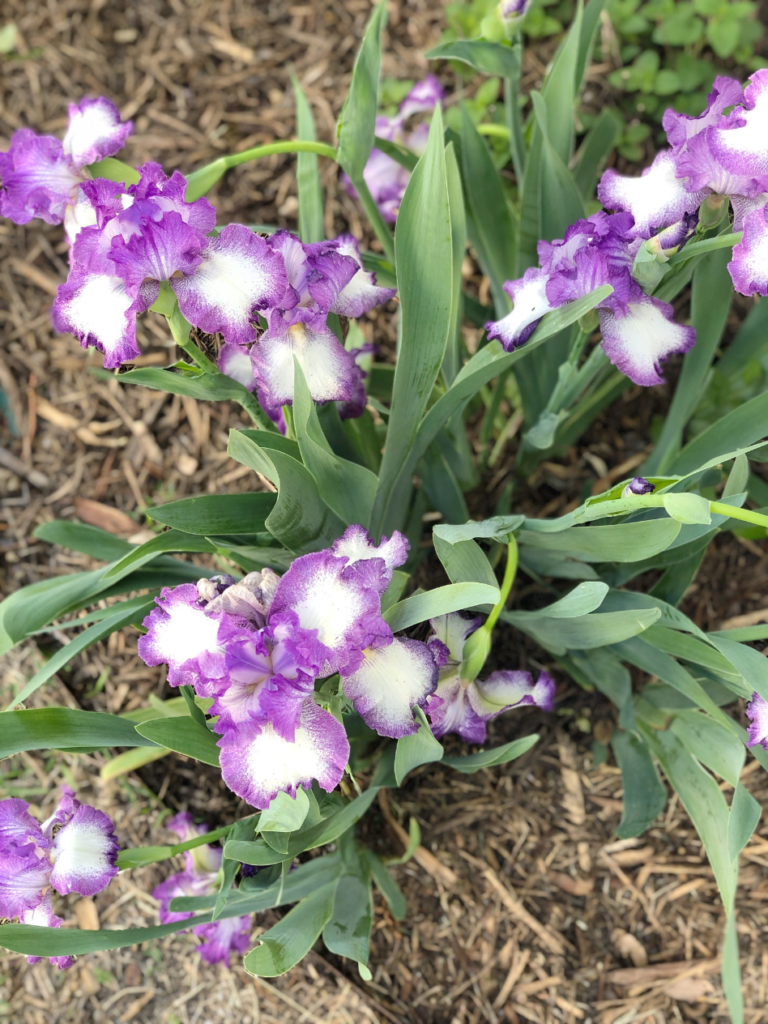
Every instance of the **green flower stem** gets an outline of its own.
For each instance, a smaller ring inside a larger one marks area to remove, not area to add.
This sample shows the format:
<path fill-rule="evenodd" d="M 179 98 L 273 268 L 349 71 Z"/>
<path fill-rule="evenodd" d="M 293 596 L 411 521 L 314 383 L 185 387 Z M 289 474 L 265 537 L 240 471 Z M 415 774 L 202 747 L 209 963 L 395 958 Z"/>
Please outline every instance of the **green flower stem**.
<path fill-rule="evenodd" d="M 691 242 L 669 258 L 669 266 L 674 265 L 721 248 L 731 247 L 741 242 L 743 233 L 737 232 L 735 233 L 723 234 L 707 239 L 696 242 Z"/>
<path fill-rule="evenodd" d="M 514 535 L 510 535 L 508 542 L 506 568 L 500 590 L 500 596 L 499 600 L 491 612 L 482 628 L 490 632 L 495 625 L 500 615 L 503 610 L 512 588 L 516 576 L 518 565 L 518 547 Z"/>
<path fill-rule="evenodd" d="M 244 388 L 242 397 L 238 398 L 238 403 L 248 414 L 257 428 L 272 432 L 278 432 L 276 426 L 263 410 L 253 393 Z"/>
<path fill-rule="evenodd" d="M 171 315 L 167 317 L 173 338 L 178 347 L 186 353 L 200 369 L 207 373 L 219 372 L 215 365 L 190 339 L 191 324 L 184 318 L 177 305 Z"/>
<path fill-rule="evenodd" d="M 484 624 L 467 638 L 462 652 L 463 658 L 459 672 L 461 680 L 465 686 L 475 679 L 481 671 L 491 649 L 492 630 L 505 606 L 515 578 L 518 566 L 518 549 L 514 535 L 509 535 L 506 567 L 500 590 L 500 597 Z"/>
<path fill-rule="evenodd" d="M 734 506 L 723 502 L 709 501 L 709 512 L 714 515 L 721 515 L 763 527 L 768 529 L 768 516 L 758 512 Z M 668 494 L 663 493 L 659 494 L 641 495 L 635 497 L 632 503 L 633 509 L 664 507 L 664 499 Z"/>
<path fill-rule="evenodd" d="M 739 508 L 720 502 L 710 502 L 710 511 L 714 514 L 725 515 L 729 517 L 766 528 L 768 528 L 768 516 L 747 509 Z"/>
<path fill-rule="evenodd" d="M 385 255 L 394 268 L 396 263 L 395 256 L 394 240 L 391 230 L 384 220 L 378 207 L 372 197 L 367 185 L 362 177 L 354 179 L 350 176 L 351 180 L 370 223 L 383 248 Z"/>
<path fill-rule="evenodd" d="M 337 149 L 323 143 L 305 140 L 289 140 L 255 147 L 241 152 L 221 157 L 189 175 L 186 196 L 187 202 L 192 202 L 206 194 L 213 185 L 229 170 L 246 162 L 275 154 L 308 152 L 324 156 L 335 161 L 337 154 Z"/>
<path fill-rule="evenodd" d="M 176 306 L 173 312 L 167 319 L 175 342 L 193 361 L 204 373 L 213 375 L 220 374 L 218 367 L 193 343 L 190 337 L 191 326 Z M 257 428 L 274 432 L 277 429 L 262 408 L 254 395 L 243 386 L 237 399 L 238 403 L 248 414 Z"/>
<path fill-rule="evenodd" d="M 506 126 L 492 123 L 482 123 L 476 126 L 478 133 L 482 135 L 499 137 L 505 139 L 510 139 L 511 135 L 510 129 Z"/>

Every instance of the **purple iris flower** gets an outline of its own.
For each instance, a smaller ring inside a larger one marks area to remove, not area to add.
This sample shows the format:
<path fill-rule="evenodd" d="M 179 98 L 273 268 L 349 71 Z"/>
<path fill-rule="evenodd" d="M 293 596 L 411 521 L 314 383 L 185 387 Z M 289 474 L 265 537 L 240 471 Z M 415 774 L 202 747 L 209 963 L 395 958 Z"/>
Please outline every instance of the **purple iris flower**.
<path fill-rule="evenodd" d="M 342 235 L 332 241 L 305 245 L 295 236 L 286 231 L 279 231 L 268 239 L 268 246 L 282 257 L 287 275 L 287 288 L 280 302 L 266 312 L 268 330 L 250 350 L 252 373 L 261 403 L 274 418 L 284 404 L 293 404 L 294 358 L 299 361 L 312 397 L 315 402 L 336 401 L 347 403 L 359 396 L 361 377 L 353 354 L 345 349 L 327 323 L 328 313 L 358 317 L 394 296 L 397 290 L 377 287 L 375 275 L 364 270 L 357 242 L 352 235 Z M 235 358 L 230 351 L 225 358 L 229 361 Z"/>
<path fill-rule="evenodd" d="M 748 729 L 748 739 L 747 746 L 751 747 L 758 744 L 768 751 L 768 702 L 756 692 L 754 692 L 751 701 L 747 704 L 746 713 L 751 723 Z"/>
<path fill-rule="evenodd" d="M 376 118 L 376 136 L 404 146 L 420 156 L 426 147 L 429 126 L 421 124 L 409 132 L 406 128 L 406 121 L 413 114 L 430 112 L 445 99 L 444 90 L 435 76 L 430 74 L 422 81 L 415 84 L 400 105 L 397 115 L 391 118 L 381 115 Z M 410 172 L 380 150 L 373 148 L 363 173 L 365 182 L 384 219 L 390 223 L 395 223 L 410 176 Z M 342 174 L 342 182 L 350 195 L 357 198 L 357 193 L 347 174 Z"/>
<path fill-rule="evenodd" d="M 222 849 L 205 844 L 184 852 L 185 868 L 171 876 L 153 890 L 152 896 L 160 902 L 159 918 L 162 924 L 181 921 L 193 916 L 192 912 L 172 912 L 169 908 L 171 901 L 176 897 L 209 895 L 218 892 L 221 875 Z M 208 963 L 224 962 L 228 967 L 231 951 L 241 954 L 246 952 L 250 943 L 251 915 L 238 916 L 195 926 L 192 933 L 206 940 L 197 948 L 200 954 Z M 208 831 L 207 825 L 194 825 L 190 813 L 182 812 L 169 821 L 167 827 L 178 835 L 180 842 L 186 842 L 203 835 Z"/>
<path fill-rule="evenodd" d="M 136 318 L 157 300 L 162 282 L 169 282 L 176 295 L 182 314 L 196 327 L 207 332 L 221 332 L 227 342 L 238 345 L 255 340 L 256 330 L 252 322 L 257 311 L 280 302 L 288 286 L 283 262 L 263 239 L 242 225 L 229 225 L 215 238 L 209 234 L 215 226 L 215 210 L 204 197 L 188 204 L 185 199 L 186 179 L 177 171 L 168 179 L 158 164 L 149 163 L 140 168 L 140 182 L 131 186 L 97 180 L 83 188 L 95 207 L 96 225 L 82 229 L 73 247 L 68 283 L 60 287 L 52 310 L 56 329 L 73 333 L 84 346 L 94 346 L 104 353 L 106 367 L 115 367 L 139 354 L 136 338 Z"/>
<path fill-rule="evenodd" d="M 132 122 L 121 123 L 118 109 L 107 99 L 100 97 L 96 99 L 85 99 L 69 106 L 69 127 L 63 142 L 51 136 L 38 136 L 31 129 L 23 128 L 13 134 L 9 151 L 0 154 L 0 214 L 19 224 L 24 224 L 37 217 L 51 224 L 65 223 L 71 241 L 83 223 L 96 223 L 88 203 L 79 208 L 79 185 L 88 179 L 87 166 L 117 153 L 133 130 Z"/>
<path fill-rule="evenodd" d="M 466 640 L 480 625 L 480 618 L 468 619 L 458 613 L 453 613 L 430 620 L 433 632 L 427 643 L 435 647 L 441 664 L 436 691 L 428 698 L 426 706 L 434 735 L 439 738 L 452 731 L 466 742 L 480 744 L 486 741 L 487 721 L 514 707 L 531 705 L 550 712 L 554 706 L 555 683 L 547 673 L 542 672 L 535 684 L 530 673 L 522 671 L 495 671 L 484 681 L 475 680 L 468 682 L 461 678 L 460 669 Z"/>
<path fill-rule="evenodd" d="M 657 155 L 650 167 L 646 168 L 639 177 L 625 177 L 610 169 L 605 172 L 598 187 L 598 197 L 605 207 L 615 211 L 630 213 L 634 219 L 633 233 L 635 237 L 646 239 L 659 231 L 679 221 L 686 215 L 696 211 L 707 194 L 702 190 L 692 191 L 687 187 L 686 180 L 678 177 L 678 163 L 673 150 L 664 150 Z"/>
<path fill-rule="evenodd" d="M 733 259 L 728 265 L 735 289 L 742 294 L 749 295 L 756 293 L 763 296 L 768 295 L 768 206 L 764 205 L 748 212 L 744 218 L 742 240 L 733 248 Z"/>
<path fill-rule="evenodd" d="M 652 243 L 660 252 L 677 247 L 692 234 L 696 213 L 686 212 L 689 201 L 671 205 L 667 213 L 651 211 L 652 193 L 642 192 L 641 203 L 623 183 L 645 181 L 641 179 L 608 180 L 614 191 L 614 204 L 619 205 L 618 192 L 625 196 L 625 209 L 612 215 L 600 212 L 571 226 L 563 239 L 538 244 L 540 268 L 530 268 L 521 279 L 503 285 L 513 301 L 513 311 L 499 321 L 486 324 L 489 338 L 498 339 L 507 352 L 526 342 L 544 314 L 566 303 L 582 298 L 601 285 L 611 285 L 614 292 L 597 306 L 603 338 L 602 345 L 610 360 L 634 382 L 646 386 L 662 382 L 661 363 L 672 354 L 686 352 L 695 342 L 695 330 L 673 322 L 673 307 L 645 294 L 632 275 L 634 261 L 642 245 Z M 635 216 L 645 217 L 644 231 L 653 232 L 661 225 L 660 233 L 649 240 L 637 230 Z M 679 191 L 680 184 L 667 166 L 664 171 L 667 180 L 672 173 L 673 189 Z"/>
<path fill-rule="evenodd" d="M 150 664 L 168 663 L 171 684 L 190 683 L 200 696 L 212 697 L 223 779 L 232 791 L 255 807 L 264 809 L 279 792 L 295 793 L 316 781 L 329 792 L 339 783 L 349 758 L 349 745 L 343 725 L 315 700 L 315 682 L 339 671 L 344 695 L 369 726 L 383 736 L 400 737 L 417 731 L 412 708 L 425 705 L 438 683 L 436 649 L 419 641 L 394 637 L 382 616 L 381 600 L 395 569 L 405 563 L 409 542 L 398 532 L 374 545 L 364 527 L 353 525 L 328 549 L 297 557 L 282 578 L 266 569 L 233 583 L 230 576 L 164 590 L 144 624 L 148 630 L 139 643 L 139 654 Z"/>
<path fill-rule="evenodd" d="M 70 788 L 63 785 L 61 799 L 53 814 L 41 826 L 29 811 L 29 805 L 23 800 L 12 798 L 0 801 L 0 917 L 17 918 L 23 923 L 47 927 L 60 927 L 64 920 L 53 913 L 51 894 L 53 890 L 62 895 L 76 893 L 82 896 L 92 896 L 103 890 L 118 871 L 116 864 L 119 849 L 111 819 L 103 812 L 79 802 Z M 75 958 L 70 956 L 49 957 L 51 963 L 63 970 L 71 965 Z M 29 963 L 39 962 L 42 958 L 30 956 Z"/>

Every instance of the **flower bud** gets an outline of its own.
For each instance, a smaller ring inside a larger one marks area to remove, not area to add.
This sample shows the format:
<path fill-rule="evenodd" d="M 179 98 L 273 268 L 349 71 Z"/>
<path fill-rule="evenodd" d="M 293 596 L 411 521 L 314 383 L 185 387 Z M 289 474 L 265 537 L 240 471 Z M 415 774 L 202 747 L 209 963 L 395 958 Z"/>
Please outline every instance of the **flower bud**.
<path fill-rule="evenodd" d="M 624 488 L 622 492 L 622 497 L 625 498 L 633 496 L 644 495 L 653 493 L 654 489 L 654 485 L 644 478 L 640 477 L 634 477 Z"/>
<path fill-rule="evenodd" d="M 516 34 L 528 10 L 531 0 L 500 0 L 495 9 L 482 20 L 481 27 L 482 36 L 485 40 L 497 43 L 512 39 Z"/>
<path fill-rule="evenodd" d="M 491 649 L 491 632 L 486 627 L 482 627 L 471 634 L 465 642 L 463 650 L 463 658 L 460 669 L 460 678 L 465 682 L 470 682 L 476 678 L 481 671 Z"/>
<path fill-rule="evenodd" d="M 599 316 L 597 310 L 593 309 L 581 317 L 578 321 L 579 328 L 585 335 L 590 335 L 599 327 Z"/>
<path fill-rule="evenodd" d="M 698 213 L 699 225 L 704 230 L 712 228 L 718 225 L 721 221 L 728 202 L 728 196 L 715 193 L 711 193 L 704 201 L 699 208 Z"/>
<path fill-rule="evenodd" d="M 499 14 L 503 23 L 508 36 L 511 36 L 519 27 L 526 15 L 530 6 L 531 0 L 500 0 L 498 7 Z"/>

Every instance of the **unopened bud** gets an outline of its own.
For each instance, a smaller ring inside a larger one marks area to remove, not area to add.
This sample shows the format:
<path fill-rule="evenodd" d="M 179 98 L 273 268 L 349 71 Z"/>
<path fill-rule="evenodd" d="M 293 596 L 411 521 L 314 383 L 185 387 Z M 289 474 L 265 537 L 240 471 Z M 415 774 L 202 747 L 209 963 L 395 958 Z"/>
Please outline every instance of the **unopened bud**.
<path fill-rule="evenodd" d="M 643 242 L 635 257 L 632 272 L 633 277 L 646 292 L 652 293 L 667 271 L 666 264 L 669 258 L 661 246 L 660 239 L 656 236 Z"/>
<path fill-rule="evenodd" d="M 465 682 L 469 682 L 475 679 L 481 671 L 491 649 L 491 633 L 486 627 L 481 627 L 469 636 L 464 645 L 462 663 L 460 667 L 460 678 Z"/>
<path fill-rule="evenodd" d="M 722 219 L 728 201 L 728 197 L 724 195 L 713 193 L 706 198 L 699 208 L 698 213 L 699 224 L 702 229 L 707 229 L 712 228 L 718 225 Z"/>
<path fill-rule="evenodd" d="M 516 34 L 530 6 L 531 0 L 501 0 L 490 14 L 483 18 L 481 25 L 481 32 L 484 39 L 494 42 L 502 42 L 506 39 L 511 40 Z"/>
<path fill-rule="evenodd" d="M 578 321 L 579 328 L 585 335 L 590 335 L 599 327 L 599 316 L 597 310 L 593 309 L 581 317 Z"/>
<path fill-rule="evenodd" d="M 654 485 L 644 478 L 640 477 L 634 477 L 624 488 L 622 492 L 622 497 L 638 496 L 653 493 L 654 489 Z"/>
<path fill-rule="evenodd" d="M 526 15 L 530 6 L 531 0 L 500 0 L 498 7 L 500 17 L 508 34 L 516 31 Z"/>

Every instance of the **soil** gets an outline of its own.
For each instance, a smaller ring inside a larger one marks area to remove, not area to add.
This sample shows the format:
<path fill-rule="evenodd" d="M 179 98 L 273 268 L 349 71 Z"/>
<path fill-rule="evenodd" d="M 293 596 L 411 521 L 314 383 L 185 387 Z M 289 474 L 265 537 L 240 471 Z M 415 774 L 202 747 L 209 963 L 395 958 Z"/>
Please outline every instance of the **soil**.
<path fill-rule="evenodd" d="M 417 817 L 423 834 L 419 858 L 394 870 L 408 900 L 408 917 L 398 924 L 377 896 L 369 983 L 321 947 L 285 976 L 267 981 L 200 961 L 191 937 L 182 935 L 111 953 L 92 954 L 64 973 L 12 954 L 0 958 L 0 1020 L 20 1024 L 128 1022 L 155 1024 L 388 1021 L 439 1024 L 672 1021 L 728 1020 L 716 967 L 724 915 L 701 844 L 674 796 L 652 829 L 637 841 L 614 840 L 623 798 L 618 768 L 592 765 L 591 740 L 609 728 L 611 707 L 570 683 L 540 649 L 510 629 L 503 629 L 494 654 L 500 666 L 551 670 L 559 682 L 556 713 L 521 712 L 491 724 L 495 744 L 536 731 L 542 739 L 529 754 L 507 766 L 463 777 L 432 766 L 416 771 L 390 805 L 373 810 L 360 835 L 387 857 L 403 852 L 391 822 Z M 127 4 L 98 0 L 48 0 L 46 6 L 6 0 L 1 19 L 18 24 L 20 58 L 0 58 L 0 148 L 19 126 L 61 135 L 68 103 L 84 94 L 106 94 L 137 124 L 125 159 L 191 170 L 223 153 L 294 135 L 294 106 L 289 76 L 297 74 L 314 110 L 319 137 L 330 141 L 370 6 L 368 0 L 322 0 L 290 5 L 287 0 L 173 0 Z M 62 231 L 35 221 L 24 227 L 0 222 L 0 385 L 11 407 L 0 423 L 0 444 L 46 478 L 42 482 L 0 467 L 0 592 L 93 566 L 91 559 L 35 540 L 34 527 L 55 518 L 92 520 L 128 537 L 141 537 L 144 506 L 196 493 L 221 493 L 258 488 L 252 474 L 226 455 L 227 431 L 246 422 L 237 408 L 159 395 L 98 374 L 102 357 L 51 330 L 49 302 L 67 271 Z M 107 784 L 100 780 L 101 754 L 22 756 L 4 762 L 0 796 L 22 796 L 47 815 L 62 782 L 76 783 L 82 799 L 108 810 L 127 845 L 160 843 L 168 810 L 188 809 L 214 826 L 242 810 L 216 774 L 175 755 Z M 531 514 L 554 515 L 648 446 L 653 415 L 664 415 L 670 389 L 629 389 L 562 458 L 543 464 L 512 505 Z M 163 674 L 139 661 L 134 631 L 124 630 L 75 660 L 29 702 L 123 712 L 168 693 Z M 711 547 L 684 607 L 704 629 L 765 605 L 766 545 L 724 534 Z M 295 168 L 291 157 L 273 157 L 232 171 L 210 194 L 221 220 L 296 228 Z M 768 959 L 763 950 L 768 892 L 768 827 L 761 825 L 744 855 L 739 892 L 739 928 L 748 1022 L 764 1020 Z M 155 923 L 158 905 L 148 896 L 168 867 L 122 873 L 95 901 L 63 899 L 59 910 L 69 926 L 127 927 Z M 428 69 L 421 53 L 440 39 L 442 9 L 423 0 L 392 0 L 383 69 L 385 77 L 416 78 Z M 6 656 L 0 690 L 3 707 L 65 636 L 54 631 Z M 358 207 L 337 184 L 336 168 L 322 161 L 327 236 L 347 229 L 366 239 Z M 511 474 L 514 440 L 474 495 L 473 515 L 490 514 Z M 164 365 L 174 346 L 159 318 L 142 319 L 142 365 Z M 390 310 L 367 317 L 363 330 L 386 349 L 394 337 Z M 535 88 L 553 48 L 547 41 L 526 56 L 525 83 Z M 526 608 L 542 602 L 542 587 L 522 578 L 515 600 Z M 768 797 L 768 786 L 751 759 L 743 780 L 759 800 Z M 598 103 L 608 89 L 598 68 L 590 79 Z M 267 913 L 254 920 L 254 939 L 276 919 Z"/>

